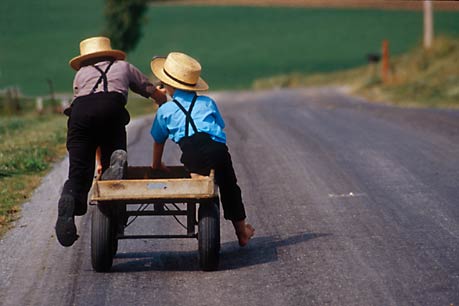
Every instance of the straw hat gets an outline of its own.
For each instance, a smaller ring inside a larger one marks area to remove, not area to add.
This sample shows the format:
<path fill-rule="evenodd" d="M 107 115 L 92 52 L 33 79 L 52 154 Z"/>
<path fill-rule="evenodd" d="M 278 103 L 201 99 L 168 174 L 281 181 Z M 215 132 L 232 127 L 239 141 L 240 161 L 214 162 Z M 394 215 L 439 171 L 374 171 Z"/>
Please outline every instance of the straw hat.
<path fill-rule="evenodd" d="M 207 83 L 200 77 L 201 71 L 201 66 L 199 62 L 193 58 L 183 53 L 177 52 L 170 52 L 166 58 L 162 57 L 155 57 L 151 62 L 151 68 L 155 76 L 164 83 L 178 89 L 193 91 L 200 91 L 207 90 L 209 87 Z"/>
<path fill-rule="evenodd" d="M 69 65 L 75 70 L 79 70 L 83 61 L 92 58 L 109 56 L 114 58 L 118 60 L 122 60 L 126 58 L 126 53 L 122 51 L 118 50 L 114 50 L 111 48 L 110 39 L 106 37 L 91 37 L 80 42 L 80 55 L 74 58 L 69 61 Z"/>

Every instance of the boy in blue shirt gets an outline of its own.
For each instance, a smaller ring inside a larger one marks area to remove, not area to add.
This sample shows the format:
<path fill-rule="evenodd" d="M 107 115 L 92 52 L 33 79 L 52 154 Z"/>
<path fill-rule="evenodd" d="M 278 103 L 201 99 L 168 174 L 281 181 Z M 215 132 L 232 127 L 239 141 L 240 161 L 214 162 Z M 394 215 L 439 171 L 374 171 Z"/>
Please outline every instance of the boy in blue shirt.
<path fill-rule="evenodd" d="M 201 65 L 193 58 L 185 54 L 177 52 L 172 52 L 166 58 L 160 57 L 154 58 L 151 63 L 152 71 L 165 87 L 162 89 L 163 93 L 171 96 L 172 100 L 165 103 L 158 103 L 160 106 L 156 114 L 151 131 L 151 135 L 154 139 L 152 167 L 158 169 L 166 167 L 161 162 L 165 141 L 169 138 L 180 146 L 182 152 L 181 161 L 193 176 L 198 175 L 209 175 L 211 169 L 215 169 L 215 178 L 220 190 L 221 202 L 223 207 L 225 219 L 232 221 L 240 246 L 245 246 L 254 234 L 254 228 L 245 222 L 246 216 L 241 194 L 226 143 L 226 136 L 223 130 L 225 126 L 223 119 L 214 101 L 206 96 L 198 96 L 195 92 L 209 89 L 207 83 L 200 77 Z"/>

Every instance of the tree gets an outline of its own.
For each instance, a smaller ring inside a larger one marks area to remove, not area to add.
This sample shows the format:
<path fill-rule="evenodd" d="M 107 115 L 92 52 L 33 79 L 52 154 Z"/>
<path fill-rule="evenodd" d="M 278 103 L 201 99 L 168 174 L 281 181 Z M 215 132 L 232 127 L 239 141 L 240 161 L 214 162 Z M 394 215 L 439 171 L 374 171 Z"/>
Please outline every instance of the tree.
<path fill-rule="evenodd" d="M 141 28 L 144 21 L 143 17 L 147 9 L 147 0 L 106 0 L 105 14 L 106 20 L 106 24 L 104 34 L 111 39 L 112 47 L 127 52 L 134 49 L 142 35 Z"/>

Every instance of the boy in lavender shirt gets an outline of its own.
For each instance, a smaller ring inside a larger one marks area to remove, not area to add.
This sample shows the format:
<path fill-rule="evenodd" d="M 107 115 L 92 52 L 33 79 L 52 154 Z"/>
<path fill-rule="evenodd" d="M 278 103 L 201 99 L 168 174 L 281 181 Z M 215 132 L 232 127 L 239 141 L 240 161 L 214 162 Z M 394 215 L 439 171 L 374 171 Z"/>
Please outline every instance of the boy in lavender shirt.
<path fill-rule="evenodd" d="M 55 229 L 57 238 L 60 244 L 67 247 L 72 245 L 78 238 L 74 217 L 84 215 L 87 210 L 87 196 L 92 183 L 94 174 L 96 149 L 100 147 L 100 155 L 102 172 L 108 168 L 111 163 L 126 163 L 126 133 L 125 126 L 130 120 L 129 114 L 125 108 L 129 89 L 147 98 L 153 98 L 159 103 L 166 101 L 166 96 L 155 87 L 136 67 L 125 61 L 126 54 L 122 51 L 112 49 L 108 37 L 93 37 L 83 40 L 80 44 L 80 55 L 69 61 L 70 66 L 77 71 L 73 82 L 74 99 L 70 108 L 64 112 L 68 117 L 67 147 L 69 154 L 69 172 L 68 179 L 65 183 L 58 204 L 58 216 Z"/>

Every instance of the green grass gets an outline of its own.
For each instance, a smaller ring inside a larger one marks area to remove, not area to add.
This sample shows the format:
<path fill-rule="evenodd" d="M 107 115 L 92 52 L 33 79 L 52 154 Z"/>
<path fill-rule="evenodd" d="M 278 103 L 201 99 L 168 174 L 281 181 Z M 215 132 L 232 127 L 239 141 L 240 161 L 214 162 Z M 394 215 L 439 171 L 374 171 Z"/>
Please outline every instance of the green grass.
<path fill-rule="evenodd" d="M 146 99 L 137 95 L 130 93 L 129 98 L 129 100 L 126 106 L 126 107 L 129 112 L 131 117 L 135 117 L 147 115 L 152 115 L 156 112 L 157 106 L 151 99 Z"/>
<path fill-rule="evenodd" d="M 231 89 L 250 88 L 254 80 L 262 77 L 295 72 L 312 74 L 350 68 L 364 64 L 367 52 L 379 52 L 382 39 L 389 39 L 392 54 L 400 54 L 414 47 L 421 39 L 422 13 L 413 11 L 333 9 L 281 8 L 258 7 L 152 6 L 147 14 L 143 37 L 135 51 L 128 54 L 128 59 L 146 73 L 150 74 L 149 61 L 153 55 L 166 54 L 173 49 L 190 53 L 203 63 L 203 75 L 213 89 Z M 0 34 L 0 88 L 17 84 L 25 94 L 48 94 L 47 79 L 51 79 L 58 92 L 70 92 L 74 72 L 67 65 L 68 60 L 79 53 L 78 44 L 82 38 L 99 34 L 103 26 L 103 1 L 84 1 L 70 2 L 57 0 L 20 2 L 12 0 L 2 0 L 0 7 L 2 29 L 8 29 Z M 455 35 L 459 34 L 457 23 L 459 12 L 435 12 L 436 32 Z"/>
<path fill-rule="evenodd" d="M 203 64 L 203 74 L 213 88 L 249 88 L 254 80 L 260 77 L 284 73 L 298 72 L 305 73 L 324 72 L 353 67 L 366 63 L 366 53 L 379 51 L 381 41 L 386 38 L 391 42 L 391 49 L 394 54 L 398 54 L 412 47 L 419 41 L 421 34 L 422 16 L 420 12 L 406 12 L 367 10 L 342 10 L 283 8 L 203 7 L 191 8 L 187 7 L 169 8 L 165 7 L 154 10 L 149 15 L 151 22 L 156 20 L 161 24 L 167 24 L 168 31 L 149 31 L 131 58 L 137 61 L 150 55 L 144 50 L 151 50 L 149 54 L 166 53 L 172 49 L 184 50 L 198 57 Z M 458 13 L 439 13 L 438 31 L 459 31 L 453 21 L 459 17 Z M 188 16 L 181 18 L 173 16 Z"/>
<path fill-rule="evenodd" d="M 12 221 L 16 219 L 20 210 L 20 204 L 28 199 L 43 177 L 51 167 L 52 163 L 61 158 L 65 155 L 66 125 L 67 117 L 52 112 L 48 104 L 45 114 L 39 115 L 27 107 L 31 104 L 29 100 L 21 99 L 20 103 L 23 107 L 23 112 L 18 115 L 8 115 L 0 113 L 0 236 L 8 229 Z M 150 114 L 154 114 L 156 107 L 152 101 L 134 96 L 129 100 L 128 109 L 132 117 Z"/>
<path fill-rule="evenodd" d="M 71 91 L 72 85 L 73 72 L 67 63 L 71 58 L 79 53 L 79 41 L 86 37 L 100 34 L 103 27 L 103 0 L 63 1 L 59 0 L 29 1 L 1 0 L 0 5 L 0 55 L 0 88 L 11 86 L 19 86 L 22 92 L 31 95 L 44 95 L 49 93 L 48 79 L 52 80 L 56 90 L 67 92 Z"/>
<path fill-rule="evenodd" d="M 41 178 L 55 161 L 63 156 L 65 151 L 65 135 L 66 133 L 64 116 L 50 113 L 39 116 L 33 113 L 29 113 L 21 116 L 0 116 L 0 234 L 7 229 L 11 221 L 15 219 L 19 210 L 19 204 L 25 201 L 31 194 L 34 189 L 39 185 Z"/>
<path fill-rule="evenodd" d="M 356 94 L 364 96 L 369 99 L 403 106 L 432 107 L 442 108 L 447 107 L 459 107 L 459 38 L 437 37 L 431 49 L 426 51 L 421 45 L 401 55 L 392 58 L 390 62 L 391 71 L 387 81 L 383 82 L 380 76 L 380 65 L 367 65 L 347 70 L 315 75 L 293 74 L 288 74 L 257 80 L 254 84 L 254 88 L 259 89 L 263 88 L 284 87 L 325 86 L 334 85 L 347 86 Z"/>

